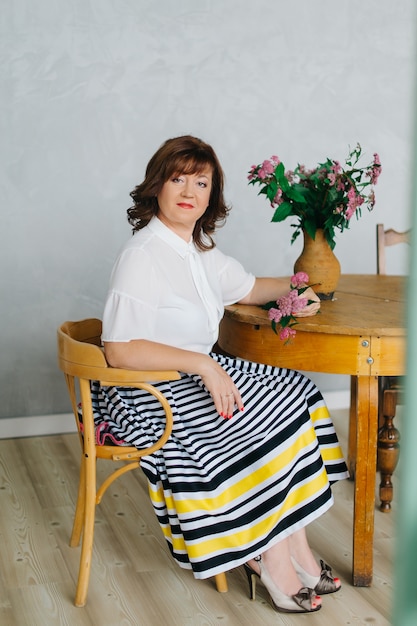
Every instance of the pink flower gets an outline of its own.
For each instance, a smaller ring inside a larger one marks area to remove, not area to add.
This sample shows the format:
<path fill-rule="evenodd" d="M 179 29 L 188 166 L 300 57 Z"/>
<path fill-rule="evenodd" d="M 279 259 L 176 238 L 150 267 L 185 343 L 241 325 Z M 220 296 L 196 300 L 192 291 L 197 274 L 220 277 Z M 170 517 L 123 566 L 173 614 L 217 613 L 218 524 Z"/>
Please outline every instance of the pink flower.
<path fill-rule="evenodd" d="M 271 174 L 274 172 L 275 166 L 270 160 L 264 160 L 262 167 L 266 174 L 270 175 Z"/>
<path fill-rule="evenodd" d="M 355 207 L 351 206 L 348 206 L 347 210 L 346 208 L 345 216 L 348 221 L 350 220 L 355 213 L 356 210 Z"/>
<path fill-rule="evenodd" d="M 291 277 L 291 281 L 290 281 L 292 289 L 293 288 L 297 288 L 304 285 L 308 284 L 309 278 L 308 274 L 304 272 L 297 272 L 296 274 Z"/>
<path fill-rule="evenodd" d="M 282 317 L 282 313 L 279 309 L 275 308 L 272 308 L 268 310 L 268 317 L 270 320 L 275 322 L 278 323 L 280 322 Z"/>
<path fill-rule="evenodd" d="M 260 181 L 265 182 L 268 180 L 268 174 L 261 166 L 257 173 L 257 177 Z"/>
<path fill-rule="evenodd" d="M 256 165 L 252 165 L 249 171 L 249 173 L 247 177 L 249 181 L 254 180 L 252 179 L 256 178 L 256 170 L 258 166 Z"/>
<path fill-rule="evenodd" d="M 381 173 L 382 169 L 379 156 L 377 153 L 374 153 L 374 160 L 372 168 L 368 169 L 367 176 L 369 176 L 371 184 L 377 184 L 377 182 L 378 178 Z"/>
<path fill-rule="evenodd" d="M 292 292 L 289 292 L 288 294 L 280 297 L 277 301 L 278 307 L 284 317 L 289 316 L 291 315 L 293 307 L 293 299 Z"/>
<path fill-rule="evenodd" d="M 281 340 L 288 340 L 294 337 L 296 333 L 297 332 L 293 329 L 287 326 L 287 327 L 282 328 L 279 333 L 279 336 Z"/>
<path fill-rule="evenodd" d="M 306 297 L 302 297 L 298 296 L 293 302 L 292 314 L 294 315 L 303 309 L 307 306 L 308 300 Z"/>
<path fill-rule="evenodd" d="M 283 195 L 282 189 L 279 188 L 271 204 L 272 204 L 273 207 L 274 205 L 279 206 L 283 201 L 282 195 Z"/>
<path fill-rule="evenodd" d="M 285 172 L 285 176 L 289 183 L 293 183 L 295 179 L 294 171 L 290 170 L 288 170 Z"/>
<path fill-rule="evenodd" d="M 334 160 L 332 165 L 331 167 L 332 171 L 336 174 L 340 173 L 342 169 L 340 162 L 336 160 Z"/>
<path fill-rule="evenodd" d="M 271 320 L 273 329 L 276 332 L 275 324 L 279 324 L 281 328 L 278 334 L 281 339 L 287 342 L 295 336 L 296 332 L 292 327 L 297 323 L 296 317 L 298 313 L 306 307 L 311 301 L 302 295 L 306 286 L 308 286 L 309 276 L 304 272 L 298 272 L 291 277 L 290 287 L 290 291 L 276 300 L 276 307 L 272 302 L 265 306 L 268 310 L 268 318 Z"/>
<path fill-rule="evenodd" d="M 345 189 L 345 184 L 343 179 L 342 178 L 338 178 L 336 187 L 337 191 L 344 191 Z"/>
<path fill-rule="evenodd" d="M 356 211 L 364 202 L 364 198 L 360 194 L 356 192 L 355 188 L 352 185 L 349 190 L 347 195 L 348 199 L 348 204 L 345 213 L 345 217 L 349 221 Z"/>
<path fill-rule="evenodd" d="M 336 182 L 336 174 L 334 173 L 329 173 L 328 176 L 329 184 L 332 186 L 334 186 Z"/>
<path fill-rule="evenodd" d="M 354 201 L 354 200 L 356 197 L 356 192 L 354 187 L 352 186 L 351 186 L 348 191 L 347 196 L 349 201 Z"/>

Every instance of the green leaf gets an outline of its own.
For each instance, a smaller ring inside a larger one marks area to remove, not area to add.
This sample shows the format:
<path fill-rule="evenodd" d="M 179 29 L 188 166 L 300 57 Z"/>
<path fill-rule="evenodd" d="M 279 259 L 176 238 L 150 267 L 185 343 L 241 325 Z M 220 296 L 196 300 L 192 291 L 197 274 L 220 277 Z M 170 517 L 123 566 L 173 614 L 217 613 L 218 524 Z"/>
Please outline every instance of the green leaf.
<path fill-rule="evenodd" d="M 277 193 L 278 187 L 276 180 L 272 180 L 269 184 L 267 188 L 267 197 L 272 203 Z"/>
<path fill-rule="evenodd" d="M 281 162 L 276 166 L 275 171 L 275 177 L 279 180 L 283 177 L 285 177 L 285 168 L 282 162 Z"/>
<path fill-rule="evenodd" d="M 266 303 L 262 305 L 261 304 L 261 308 L 265 310 L 269 310 L 271 308 L 276 308 L 277 306 L 277 302 L 275 301 L 270 301 Z"/>
<path fill-rule="evenodd" d="M 295 202 L 303 204 L 307 204 L 306 203 L 305 193 L 304 193 L 293 186 L 286 191 L 288 197 Z"/>
<path fill-rule="evenodd" d="M 301 227 L 299 223 L 297 226 L 293 225 L 292 226 L 296 228 L 296 229 L 293 234 L 291 238 L 291 242 L 289 243 L 293 244 L 294 242 L 300 234 L 301 230 Z"/>
<path fill-rule="evenodd" d="M 307 219 L 306 219 L 303 224 L 304 229 L 310 237 L 314 240 L 315 238 L 317 227 L 315 221 Z"/>
<path fill-rule="evenodd" d="M 271 221 L 274 222 L 279 222 L 285 220 L 288 216 L 292 214 L 293 207 L 292 207 L 291 203 L 287 202 L 283 202 L 283 203 L 279 205 L 276 209 Z"/>

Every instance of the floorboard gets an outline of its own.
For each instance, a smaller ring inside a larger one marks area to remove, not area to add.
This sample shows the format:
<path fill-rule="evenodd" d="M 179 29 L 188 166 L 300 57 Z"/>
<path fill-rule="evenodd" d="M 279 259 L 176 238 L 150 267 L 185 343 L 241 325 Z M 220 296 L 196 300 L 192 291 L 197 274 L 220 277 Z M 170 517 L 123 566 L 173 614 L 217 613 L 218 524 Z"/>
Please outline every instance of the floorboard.
<path fill-rule="evenodd" d="M 319 613 L 306 616 L 278 614 L 272 610 L 265 590 L 259 583 L 255 602 L 249 601 L 246 576 L 241 568 L 228 573 L 229 593 L 218 594 L 212 580 L 196 582 L 190 572 L 178 568 L 170 556 L 148 499 L 146 481 L 140 469 L 125 475 L 110 487 L 97 511 L 94 552 L 87 606 L 77 609 L 73 604 L 80 549 L 68 546 L 77 490 L 79 455 L 79 442 L 75 434 L 0 440 L 0 626 L 190 626 L 233 625 L 248 626 L 291 625 L 307 621 L 310 626 L 350 626 L 389 625 L 392 600 L 392 566 L 395 536 L 396 502 L 390 514 L 375 511 L 374 580 L 371 588 L 356 588 L 351 585 L 353 482 L 344 481 L 334 486 L 335 503 L 331 510 L 309 527 L 309 539 L 316 553 L 332 565 L 344 584 L 340 593 L 323 597 L 323 608 Z M 347 411 L 334 411 L 334 421 L 345 451 L 347 436 Z M 105 464 L 101 464 L 99 474 L 105 476 Z"/>

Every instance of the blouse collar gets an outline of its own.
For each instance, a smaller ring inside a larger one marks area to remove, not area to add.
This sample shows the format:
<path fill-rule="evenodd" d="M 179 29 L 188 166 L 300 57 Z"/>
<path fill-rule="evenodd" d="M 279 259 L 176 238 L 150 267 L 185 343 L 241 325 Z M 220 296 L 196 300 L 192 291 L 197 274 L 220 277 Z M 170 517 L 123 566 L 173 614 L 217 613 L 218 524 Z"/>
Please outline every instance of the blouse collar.
<path fill-rule="evenodd" d="M 195 252 L 195 248 L 192 238 L 188 243 L 170 229 L 155 215 L 148 223 L 148 227 L 153 233 L 159 237 L 169 245 L 184 259 L 190 252 Z"/>

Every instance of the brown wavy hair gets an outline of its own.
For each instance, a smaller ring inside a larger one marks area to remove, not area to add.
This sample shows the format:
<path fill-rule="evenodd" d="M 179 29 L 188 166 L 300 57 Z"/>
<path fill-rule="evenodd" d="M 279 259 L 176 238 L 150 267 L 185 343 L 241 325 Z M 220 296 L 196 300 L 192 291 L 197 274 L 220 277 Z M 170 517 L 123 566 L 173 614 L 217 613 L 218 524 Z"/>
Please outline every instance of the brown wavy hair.
<path fill-rule="evenodd" d="M 209 166 L 212 171 L 212 184 L 209 205 L 205 212 L 196 223 L 193 233 L 193 241 L 200 250 L 207 250 L 216 246 L 211 235 L 219 226 L 223 225 L 230 209 L 225 202 L 223 193 L 224 189 L 224 174 L 219 161 L 212 147 L 201 140 L 190 135 L 186 135 L 166 140 L 150 160 L 147 166 L 144 181 L 133 190 L 130 194 L 135 204 L 127 210 L 128 220 L 133 228 L 133 232 L 138 231 L 146 226 L 159 209 L 157 197 L 165 182 L 174 176 L 182 174 L 198 174 Z"/>

